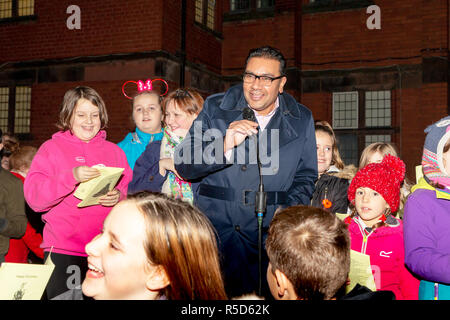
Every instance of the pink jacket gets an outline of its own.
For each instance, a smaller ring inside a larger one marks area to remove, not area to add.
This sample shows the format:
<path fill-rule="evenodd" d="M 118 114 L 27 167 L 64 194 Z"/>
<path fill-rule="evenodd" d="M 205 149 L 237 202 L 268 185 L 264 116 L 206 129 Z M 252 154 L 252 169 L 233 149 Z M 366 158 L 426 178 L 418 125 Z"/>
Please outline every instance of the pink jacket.
<path fill-rule="evenodd" d="M 395 295 L 397 300 L 418 300 L 418 290 L 420 281 L 413 276 L 404 265 L 404 257 L 403 225 L 401 220 L 393 218 L 397 221 L 395 224 L 378 228 L 366 236 L 366 241 L 364 241 L 363 230 L 354 218 L 350 220 L 349 231 L 351 242 L 351 249 L 366 254 L 370 256 L 370 260 L 377 290 L 391 290 Z"/>
<path fill-rule="evenodd" d="M 121 193 L 121 200 L 126 197 L 128 184 L 131 180 L 132 176 L 125 154 L 118 146 L 106 140 L 106 132 L 102 130 L 88 143 L 81 141 L 69 131 L 61 131 L 54 134 L 51 139 L 42 144 L 33 160 L 24 185 L 24 192 L 26 201 L 34 211 L 39 212 L 49 211 L 41 217 L 45 223 L 42 247 L 47 252 L 53 246 L 53 252 L 71 255 L 86 256 L 85 245 L 101 231 L 104 220 L 112 208 L 99 205 L 78 208 L 77 205 L 81 200 L 73 196 L 78 184 L 73 175 L 72 168 L 83 165 L 90 166 L 101 164 L 108 166 L 126 168 L 116 187 Z"/>

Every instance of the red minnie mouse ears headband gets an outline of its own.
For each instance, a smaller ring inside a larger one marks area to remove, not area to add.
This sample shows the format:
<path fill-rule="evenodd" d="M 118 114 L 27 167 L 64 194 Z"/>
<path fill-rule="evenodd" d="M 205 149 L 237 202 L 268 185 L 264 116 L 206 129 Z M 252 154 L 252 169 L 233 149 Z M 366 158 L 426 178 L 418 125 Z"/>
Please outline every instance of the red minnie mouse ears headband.
<path fill-rule="evenodd" d="M 164 93 L 160 94 L 160 96 L 164 96 L 168 91 L 168 85 L 166 81 L 162 79 L 156 79 L 150 80 L 152 79 L 148 79 L 144 82 L 140 80 L 136 81 L 129 80 L 131 81 L 129 81 L 125 82 L 122 87 L 122 92 L 125 97 L 129 99 L 133 99 L 125 93 L 125 86 L 129 83 L 134 83 L 136 84 L 138 93 L 140 93 L 146 91 L 152 91 L 154 90 L 153 83 L 157 81 L 161 82 L 165 85 L 166 89 Z"/>

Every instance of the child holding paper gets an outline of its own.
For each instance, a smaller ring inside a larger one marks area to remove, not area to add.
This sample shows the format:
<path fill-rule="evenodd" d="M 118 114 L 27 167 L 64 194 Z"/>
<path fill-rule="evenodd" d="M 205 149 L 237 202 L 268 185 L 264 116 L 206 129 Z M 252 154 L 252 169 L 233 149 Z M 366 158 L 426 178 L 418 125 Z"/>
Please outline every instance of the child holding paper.
<path fill-rule="evenodd" d="M 106 140 L 106 133 L 103 129 L 108 124 L 108 116 L 104 102 L 97 92 L 92 88 L 80 86 L 66 92 L 59 117 L 58 126 L 61 130 L 54 135 L 40 147 L 33 160 L 24 185 L 25 198 L 32 209 L 38 212 L 47 212 L 42 216 L 45 223 L 42 246 L 46 259 L 51 249 L 55 269 L 46 289 L 48 299 L 81 284 L 87 268 L 87 262 L 84 247 L 100 230 L 105 218 L 113 206 L 126 196 L 128 184 L 132 176 L 125 154 L 118 146 Z M 79 201 L 73 194 L 79 184 L 99 176 L 99 171 L 91 166 L 95 165 L 124 168 L 123 174 L 115 188 L 100 199 L 99 205 L 77 208 Z"/>
<path fill-rule="evenodd" d="M 381 163 L 372 163 L 359 170 L 353 179 L 348 190 L 348 199 L 354 208 L 352 214 L 344 220 L 349 226 L 349 230 L 351 241 L 351 249 L 370 256 L 370 262 L 377 290 L 391 290 L 395 295 L 397 300 L 417 300 L 419 281 L 409 272 L 404 263 L 403 225 L 401 220 L 391 215 L 399 209 L 400 187 L 405 175 L 405 164 L 398 158 L 388 154 L 383 159 Z"/>

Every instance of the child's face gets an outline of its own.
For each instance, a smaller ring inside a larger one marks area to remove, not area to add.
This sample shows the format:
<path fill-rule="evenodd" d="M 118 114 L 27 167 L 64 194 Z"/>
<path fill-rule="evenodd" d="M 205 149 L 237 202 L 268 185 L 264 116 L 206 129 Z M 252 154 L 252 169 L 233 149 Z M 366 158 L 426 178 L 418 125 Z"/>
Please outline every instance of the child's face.
<path fill-rule="evenodd" d="M 445 170 L 448 176 L 449 174 L 450 176 L 450 149 L 446 151 L 448 152 L 443 153 L 443 162 Z"/>
<path fill-rule="evenodd" d="M 100 112 L 98 107 L 93 104 L 88 100 L 82 98 L 78 100 L 78 101 L 73 112 L 70 122 L 71 130 L 76 137 L 85 142 L 88 142 L 97 135 L 101 127 Z"/>
<path fill-rule="evenodd" d="M 321 131 L 317 131 L 316 134 L 317 151 L 318 165 L 318 169 L 319 175 L 327 171 L 331 165 L 332 159 L 332 150 L 333 146 L 332 139 L 329 134 Z"/>
<path fill-rule="evenodd" d="M 153 94 L 142 94 L 135 98 L 133 106 L 133 119 L 138 129 L 146 133 L 152 134 L 161 132 L 161 122 L 163 117 L 161 107 L 159 101 L 159 97 Z"/>
<path fill-rule="evenodd" d="M 185 137 L 189 130 L 193 122 L 197 116 L 196 114 L 190 114 L 182 110 L 175 104 L 172 99 L 167 105 L 164 120 L 169 129 L 176 134 L 181 137 Z"/>
<path fill-rule="evenodd" d="M 122 300 L 131 299 L 151 299 L 156 297 L 157 293 L 147 290 L 146 281 L 153 267 L 149 264 L 144 247 L 144 240 L 146 236 L 146 224 L 143 215 L 132 201 L 122 201 L 113 208 L 104 223 L 103 232 L 94 238 L 86 247 L 89 268 L 82 286 L 83 293 L 95 299 L 118 299 Z"/>
<path fill-rule="evenodd" d="M 381 163 L 384 157 L 381 153 L 377 151 L 370 156 L 368 160 L 368 164 L 375 163 Z"/>
<path fill-rule="evenodd" d="M 9 161 L 9 157 L 5 156 L 4 155 L 1 159 L 1 167 L 6 170 L 9 171 L 10 169 Z"/>
<path fill-rule="evenodd" d="M 364 222 L 368 227 L 372 227 L 381 217 L 389 206 L 382 196 L 377 192 L 370 188 L 365 187 L 361 187 L 356 190 L 355 199 L 355 206 L 358 214 Z"/>

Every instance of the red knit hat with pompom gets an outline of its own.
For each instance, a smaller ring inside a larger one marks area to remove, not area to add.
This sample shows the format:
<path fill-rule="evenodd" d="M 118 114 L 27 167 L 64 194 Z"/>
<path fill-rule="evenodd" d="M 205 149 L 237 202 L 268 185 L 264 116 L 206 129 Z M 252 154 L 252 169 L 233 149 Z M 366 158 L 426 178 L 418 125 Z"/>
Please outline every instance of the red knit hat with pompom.
<path fill-rule="evenodd" d="M 387 154 L 383 159 L 381 163 L 371 163 L 360 169 L 352 180 L 348 190 L 348 198 L 350 202 L 354 204 L 356 190 L 360 187 L 367 187 L 381 194 L 390 207 L 391 212 L 396 212 L 399 206 L 400 196 L 400 188 L 405 176 L 405 165 L 403 161 L 397 157 Z"/>

